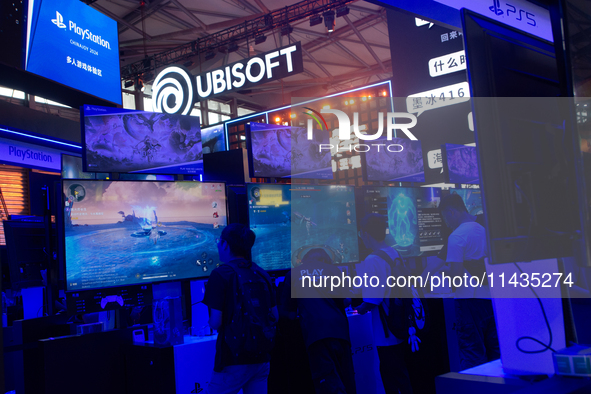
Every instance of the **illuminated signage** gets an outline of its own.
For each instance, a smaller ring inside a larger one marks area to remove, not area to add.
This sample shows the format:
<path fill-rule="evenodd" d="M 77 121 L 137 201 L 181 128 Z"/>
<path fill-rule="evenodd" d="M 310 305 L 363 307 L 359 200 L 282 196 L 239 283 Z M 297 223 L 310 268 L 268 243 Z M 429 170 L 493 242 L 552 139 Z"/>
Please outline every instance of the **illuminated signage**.
<path fill-rule="evenodd" d="M 117 104 L 122 104 L 119 58 L 117 22 L 79 1 L 63 0 L 29 0 L 25 70 Z"/>
<path fill-rule="evenodd" d="M 245 89 L 256 85 L 291 76 L 303 72 L 303 61 L 300 42 L 288 46 L 224 66 L 195 76 L 190 74 L 184 67 L 176 65 L 168 67 L 161 71 L 156 78 L 152 88 L 153 108 L 154 112 L 162 112 L 172 114 L 188 114 L 192 108 L 194 102 L 211 98 L 238 89 Z"/>

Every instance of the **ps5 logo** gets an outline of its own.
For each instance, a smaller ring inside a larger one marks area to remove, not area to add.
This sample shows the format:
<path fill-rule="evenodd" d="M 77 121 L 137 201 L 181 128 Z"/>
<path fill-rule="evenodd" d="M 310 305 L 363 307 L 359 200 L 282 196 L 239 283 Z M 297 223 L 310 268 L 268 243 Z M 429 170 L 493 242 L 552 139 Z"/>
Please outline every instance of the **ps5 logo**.
<path fill-rule="evenodd" d="M 337 116 L 339 127 L 339 140 L 344 141 L 351 140 L 353 131 L 354 138 L 366 141 L 374 141 L 382 138 L 384 127 L 383 113 L 378 113 L 378 129 L 376 133 L 371 135 L 361 133 L 359 123 L 359 115 L 356 111 L 353 115 L 354 119 L 352 128 L 349 117 L 345 112 L 333 109 L 322 109 L 319 113 L 309 108 L 305 108 L 310 111 L 306 114 L 314 118 L 307 121 L 307 140 L 314 140 L 313 121 L 313 119 L 322 127 L 318 117 L 322 120 L 324 125 L 328 125 L 321 114 L 329 113 Z M 391 112 L 386 113 L 386 139 L 390 142 L 393 138 L 393 130 L 399 129 L 411 140 L 418 140 L 409 130 L 417 125 L 417 117 L 411 113 Z M 370 144 L 379 151 L 382 146 L 390 152 L 399 152 L 403 150 L 403 146 L 398 144 Z M 371 149 L 370 145 L 362 144 L 348 144 L 345 150 L 360 152 L 366 152 Z M 335 146 L 332 144 L 320 144 L 319 147 L 320 152 L 324 149 L 342 151 L 341 146 Z M 400 118 L 410 120 L 410 122 L 400 124 L 396 123 L 396 118 Z"/>
<path fill-rule="evenodd" d="M 500 0 L 493 0 L 493 5 L 489 7 L 489 10 L 497 16 L 501 16 L 505 14 L 507 18 L 511 18 L 513 13 L 514 20 L 519 21 L 526 21 L 527 24 L 535 27 L 537 24 L 534 14 L 523 9 L 517 7 L 508 3 L 505 3 L 506 7 L 506 11 L 503 11 L 502 6 Z M 523 18 L 525 13 L 525 19 Z"/>
<path fill-rule="evenodd" d="M 55 24 L 58 28 L 62 29 L 66 29 L 66 25 L 63 22 L 63 17 L 57 10 L 56 13 L 56 19 L 53 19 L 51 20 L 53 24 Z"/>

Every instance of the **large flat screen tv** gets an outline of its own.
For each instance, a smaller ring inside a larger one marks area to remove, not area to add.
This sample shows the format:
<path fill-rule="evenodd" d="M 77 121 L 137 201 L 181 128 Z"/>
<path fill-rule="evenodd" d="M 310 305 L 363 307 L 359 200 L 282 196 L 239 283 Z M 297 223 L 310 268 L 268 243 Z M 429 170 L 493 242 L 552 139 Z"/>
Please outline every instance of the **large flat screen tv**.
<path fill-rule="evenodd" d="M 247 184 L 247 194 L 249 209 L 249 224 L 257 237 L 252 253 L 253 260 L 266 270 L 288 269 L 299 265 L 303 256 L 312 248 L 322 248 L 326 250 L 335 264 L 353 263 L 359 261 L 355 199 L 353 186 L 326 186 L 259 184 Z"/>
<path fill-rule="evenodd" d="M 410 182 L 425 182 L 425 175 L 423 161 L 423 155 L 421 141 L 399 138 L 395 138 L 388 140 L 384 138 L 373 141 L 369 144 L 369 150 L 362 153 L 362 162 L 364 179 L 367 181 L 387 181 Z"/>
<path fill-rule="evenodd" d="M 368 186 L 362 189 L 365 208 L 365 213 L 376 213 L 386 217 L 388 224 L 385 242 L 396 249 L 403 257 L 414 257 L 435 254 L 443 247 L 444 243 L 442 232 L 443 222 L 438 210 L 441 197 L 441 188 L 372 187 Z"/>
<path fill-rule="evenodd" d="M 63 180 L 65 253 L 67 283 L 66 287 L 68 291 L 202 277 L 206 276 L 220 263 L 217 250 L 216 241 L 227 222 L 226 196 L 225 185 L 220 183 L 134 181 Z"/>
<path fill-rule="evenodd" d="M 81 117 L 84 163 L 85 172 L 114 172 L 123 173 L 128 172 L 158 174 L 182 174 L 195 175 L 203 172 L 203 157 L 200 124 L 200 117 L 166 114 L 86 105 L 81 108 Z"/>
<path fill-rule="evenodd" d="M 250 122 L 246 128 L 249 159 L 250 176 L 257 178 L 265 177 L 278 178 L 333 179 L 333 175 L 330 149 L 325 149 L 329 143 L 329 133 L 325 130 L 314 130 L 312 139 L 308 139 L 306 128 Z M 321 144 L 326 144 L 324 149 L 321 149 Z"/>

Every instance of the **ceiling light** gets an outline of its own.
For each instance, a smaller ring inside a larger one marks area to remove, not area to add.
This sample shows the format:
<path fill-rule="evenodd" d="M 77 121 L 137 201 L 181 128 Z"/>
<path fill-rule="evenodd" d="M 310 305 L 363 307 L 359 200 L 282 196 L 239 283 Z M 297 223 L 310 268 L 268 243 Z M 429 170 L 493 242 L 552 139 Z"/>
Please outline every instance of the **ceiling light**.
<path fill-rule="evenodd" d="M 296 114 L 294 113 L 293 113 L 289 116 L 293 119 L 297 118 L 296 117 Z"/>
<path fill-rule="evenodd" d="M 336 15 L 337 17 L 341 17 L 349 14 L 350 9 L 348 7 L 344 6 L 341 7 L 336 9 Z"/>
<path fill-rule="evenodd" d="M 334 10 L 323 12 L 324 22 L 328 32 L 331 33 L 334 31 L 336 23 L 335 18 Z"/>
<path fill-rule="evenodd" d="M 288 25 L 281 27 L 281 36 L 285 36 L 291 34 L 293 31 L 293 27 L 289 25 Z"/>
<path fill-rule="evenodd" d="M 326 105 L 321 108 L 323 109 L 330 109 L 331 108 L 330 105 Z"/>
<path fill-rule="evenodd" d="M 353 105 L 355 102 L 352 98 L 349 102 L 349 104 Z"/>
<path fill-rule="evenodd" d="M 321 16 L 319 15 L 312 15 L 314 16 L 310 17 L 310 27 L 312 27 L 321 24 L 323 20 Z"/>
<path fill-rule="evenodd" d="M 255 45 L 257 45 L 265 42 L 267 37 L 265 35 L 261 34 L 255 37 Z"/>
<path fill-rule="evenodd" d="M 281 120 L 281 118 L 280 117 L 276 117 L 275 120 L 278 124 Z"/>

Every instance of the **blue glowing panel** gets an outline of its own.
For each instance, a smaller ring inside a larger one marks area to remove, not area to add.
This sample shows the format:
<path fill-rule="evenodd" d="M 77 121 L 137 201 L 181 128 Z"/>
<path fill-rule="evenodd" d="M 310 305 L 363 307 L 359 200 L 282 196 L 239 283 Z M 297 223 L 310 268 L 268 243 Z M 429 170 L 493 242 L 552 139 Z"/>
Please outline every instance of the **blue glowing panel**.
<path fill-rule="evenodd" d="M 376 213 L 387 217 L 388 225 L 385 242 L 396 249 L 404 257 L 421 256 L 436 253 L 444 246 L 442 231 L 443 222 L 438 210 L 439 203 L 441 199 L 441 190 L 437 188 L 410 188 L 388 187 L 365 187 L 364 192 L 364 199 L 367 213 Z"/>
<path fill-rule="evenodd" d="M 359 261 L 357 225 L 354 190 L 354 186 L 312 186 L 292 185 L 291 199 L 292 229 L 291 245 L 292 249 L 292 266 L 300 265 L 302 257 L 312 248 L 324 248 L 335 263 L 350 263 Z"/>
<path fill-rule="evenodd" d="M 214 126 L 201 129 L 201 135 L 203 151 L 203 154 L 205 154 L 222 151 L 226 151 L 225 138 L 224 125 L 222 124 L 220 125 Z"/>
<path fill-rule="evenodd" d="M 216 241 L 227 222 L 225 184 L 215 183 L 131 181 L 99 181 L 73 180 L 63 182 L 65 221 L 65 253 L 67 280 L 67 290 L 98 288 L 208 276 L 211 270 L 220 264 Z"/>
<path fill-rule="evenodd" d="M 248 184 L 247 195 L 249 202 L 249 224 L 257 237 L 252 252 L 252 259 L 266 270 L 288 269 L 299 265 L 303 256 L 312 248 L 324 248 L 335 264 L 355 262 L 359 261 L 354 190 L 353 186 L 316 186 L 257 184 Z"/>
<path fill-rule="evenodd" d="M 449 175 L 449 182 L 456 184 L 479 184 L 478 163 L 476 147 L 470 146 L 451 144 L 445 144 L 447 163 L 447 168 Z"/>
<path fill-rule="evenodd" d="M 25 70 L 118 104 L 122 104 L 118 40 L 117 22 L 79 1 L 63 0 L 29 0 Z"/>
<path fill-rule="evenodd" d="M 247 184 L 247 196 L 249 203 L 249 225 L 256 235 L 256 241 L 252 250 L 252 260 L 266 270 L 291 269 L 291 222 L 292 218 L 291 211 L 291 200 L 290 185 L 258 184 Z"/>
<path fill-rule="evenodd" d="M 174 115 L 85 105 L 83 109 L 83 143 L 87 171 L 114 172 L 135 172 L 153 174 L 182 174 L 195 175 L 203 172 L 203 159 L 200 124 L 200 118 L 195 116 Z"/>
<path fill-rule="evenodd" d="M 329 144 L 329 135 L 327 131 L 314 130 L 313 139 L 308 140 L 306 128 L 256 123 L 252 122 L 250 126 L 249 140 L 253 177 L 296 178 L 325 179 L 333 179 L 330 149 L 320 150 L 320 144 Z"/>
<path fill-rule="evenodd" d="M 369 142 L 370 150 L 364 153 L 366 181 L 388 181 L 411 182 L 425 182 L 425 175 L 423 161 L 423 155 L 421 141 L 412 140 L 400 138 L 394 138 L 390 141 L 384 138 Z"/>

